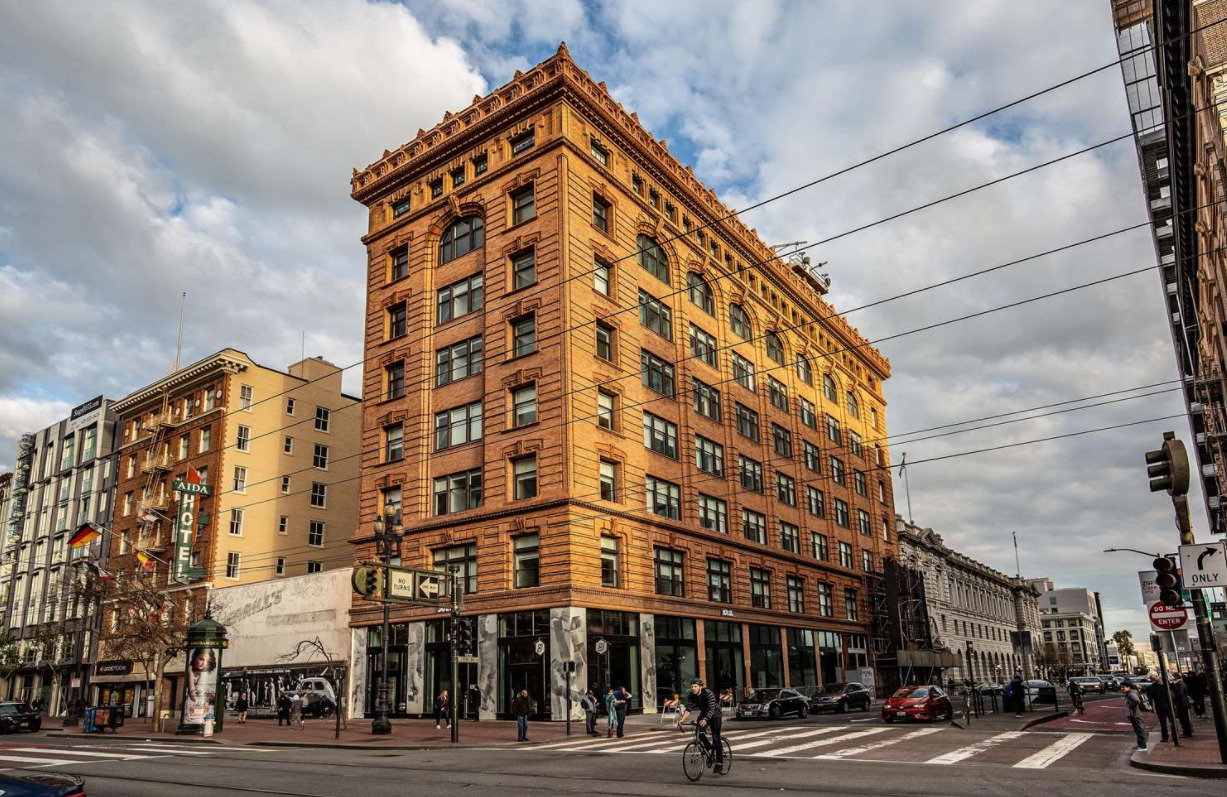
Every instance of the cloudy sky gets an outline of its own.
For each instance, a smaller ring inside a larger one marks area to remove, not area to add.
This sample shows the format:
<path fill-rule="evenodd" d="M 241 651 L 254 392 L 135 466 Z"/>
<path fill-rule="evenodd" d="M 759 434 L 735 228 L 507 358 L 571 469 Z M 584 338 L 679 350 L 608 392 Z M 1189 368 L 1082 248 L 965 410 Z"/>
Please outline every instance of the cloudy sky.
<path fill-rule="evenodd" d="M 234 0 L 70 2 L 0 2 L 0 394 L 0 471 L 11 468 L 15 435 L 61 418 L 69 407 L 100 393 L 118 397 L 162 374 L 173 359 L 180 291 L 188 291 L 185 360 L 231 345 L 279 368 L 298 358 L 304 329 L 307 351 L 345 365 L 361 360 L 364 213 L 348 196 L 350 172 L 553 53 L 559 41 L 731 206 L 740 208 L 1116 58 L 1108 0 L 897 4 L 789 2 L 478 0 L 411 2 Z M 1141 455 L 1168 427 L 1187 437 L 1187 423 L 1175 420 L 908 468 L 914 517 L 971 556 L 1013 573 L 1012 531 L 1019 535 L 1024 573 L 1102 591 L 1110 628 L 1145 633 L 1135 573 L 1145 560 L 1098 552 L 1113 545 L 1172 550 L 1170 504 L 1146 491 Z M 1150 272 L 882 344 L 895 369 L 887 388 L 891 434 L 1171 380 L 1176 374 L 1158 278 Z M 839 310 L 1146 220 L 1135 152 L 1129 140 L 812 250 L 833 278 L 833 302 Z M 821 239 L 1129 131 L 1120 73 L 1112 69 L 1019 108 L 745 214 L 768 243 Z M 847 316 L 871 339 L 1153 264 L 1153 246 L 1144 230 Z M 1178 393 L 1166 393 L 941 439 L 894 444 L 914 460 L 1181 412 Z"/>

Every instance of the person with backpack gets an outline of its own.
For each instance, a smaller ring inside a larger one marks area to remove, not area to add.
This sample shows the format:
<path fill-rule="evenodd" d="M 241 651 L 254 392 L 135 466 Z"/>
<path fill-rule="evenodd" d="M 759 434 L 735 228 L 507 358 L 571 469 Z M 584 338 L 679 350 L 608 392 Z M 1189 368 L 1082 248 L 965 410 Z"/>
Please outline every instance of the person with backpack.
<path fill-rule="evenodd" d="M 1141 713 L 1147 710 L 1143 696 L 1130 683 L 1126 682 L 1121 687 L 1125 700 L 1126 716 L 1136 736 L 1136 748 L 1140 751 L 1147 751 L 1147 735 Z"/>
<path fill-rule="evenodd" d="M 580 701 L 581 707 L 585 713 L 586 725 L 586 733 L 591 736 L 598 736 L 596 729 L 597 707 L 596 697 L 593 689 L 590 687 Z"/>

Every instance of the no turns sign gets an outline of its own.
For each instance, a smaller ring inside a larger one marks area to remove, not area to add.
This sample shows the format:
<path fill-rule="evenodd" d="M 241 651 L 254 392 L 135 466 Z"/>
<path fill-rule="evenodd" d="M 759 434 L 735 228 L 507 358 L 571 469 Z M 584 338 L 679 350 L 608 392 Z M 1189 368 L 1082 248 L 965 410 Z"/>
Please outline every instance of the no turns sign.
<path fill-rule="evenodd" d="M 1188 614 L 1186 609 L 1182 607 L 1169 607 L 1160 602 L 1156 602 L 1149 607 L 1149 615 L 1152 628 L 1159 631 L 1173 631 L 1181 629 L 1188 622 Z"/>

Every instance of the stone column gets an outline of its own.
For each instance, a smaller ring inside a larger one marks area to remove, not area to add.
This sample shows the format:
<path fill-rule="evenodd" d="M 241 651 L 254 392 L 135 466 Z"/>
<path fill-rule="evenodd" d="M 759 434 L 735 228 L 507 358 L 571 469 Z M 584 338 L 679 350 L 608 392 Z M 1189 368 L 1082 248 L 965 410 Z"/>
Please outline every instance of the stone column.
<path fill-rule="evenodd" d="M 479 720 L 492 720 L 496 718 L 498 708 L 499 692 L 498 665 L 498 617 L 495 613 L 477 617 L 478 681 L 482 695 L 479 716 Z"/>
<path fill-rule="evenodd" d="M 575 662 L 575 671 L 571 676 L 571 719 L 584 720 L 584 714 L 578 703 L 584 693 L 588 679 L 586 655 L 587 650 L 586 609 L 579 607 L 550 608 L 550 640 L 548 676 L 552 718 L 566 720 L 566 676 L 563 665 L 567 662 Z"/>
<path fill-rule="evenodd" d="M 397 702 L 405 702 L 407 714 L 421 714 L 426 712 L 424 694 L 424 666 L 425 622 L 408 622 L 407 637 L 407 655 L 405 679 L 403 694 L 398 697 Z M 392 706 L 394 712 L 399 706 Z M 429 702 L 433 705 L 433 696 Z"/>
<path fill-rule="evenodd" d="M 640 688 L 644 715 L 657 713 L 656 699 L 657 683 L 654 619 L 654 614 L 640 613 L 639 617 L 640 635 L 640 642 L 639 646 L 641 678 Z"/>
<path fill-rule="evenodd" d="M 349 689 L 348 698 L 348 719 L 356 719 L 362 717 L 364 713 L 367 684 L 367 645 L 368 627 L 356 627 L 351 630 L 351 645 Z"/>

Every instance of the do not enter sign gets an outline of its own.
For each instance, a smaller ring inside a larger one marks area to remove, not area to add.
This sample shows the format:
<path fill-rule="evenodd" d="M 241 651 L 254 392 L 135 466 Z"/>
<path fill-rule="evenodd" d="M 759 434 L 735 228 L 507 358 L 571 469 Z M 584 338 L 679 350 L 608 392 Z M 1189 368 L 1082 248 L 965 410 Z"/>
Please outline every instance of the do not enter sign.
<path fill-rule="evenodd" d="M 1162 631 L 1173 631 L 1181 629 L 1187 623 L 1188 617 L 1187 609 L 1180 607 L 1169 607 L 1160 602 L 1150 604 L 1149 611 L 1150 621 L 1154 629 Z"/>

